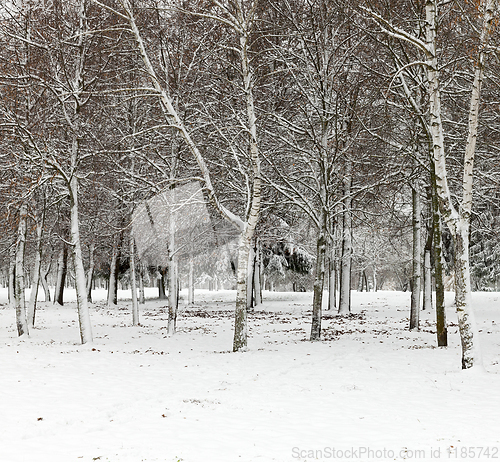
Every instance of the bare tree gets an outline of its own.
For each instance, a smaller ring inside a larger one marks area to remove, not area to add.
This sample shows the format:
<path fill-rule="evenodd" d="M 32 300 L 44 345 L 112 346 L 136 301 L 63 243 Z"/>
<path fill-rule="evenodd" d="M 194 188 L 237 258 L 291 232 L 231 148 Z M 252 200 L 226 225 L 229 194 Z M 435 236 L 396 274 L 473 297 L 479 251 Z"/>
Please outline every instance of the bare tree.
<path fill-rule="evenodd" d="M 449 228 L 454 240 L 455 254 L 455 272 L 456 304 L 462 347 L 462 368 L 466 369 L 482 363 L 471 298 L 469 259 L 469 234 L 473 187 L 473 167 L 479 119 L 479 111 L 482 85 L 489 43 L 497 10 L 497 1 L 487 0 L 480 2 L 478 11 L 474 8 L 467 11 L 469 21 L 475 23 L 479 22 L 477 45 L 477 50 L 474 54 L 474 77 L 469 89 L 470 95 L 470 103 L 468 117 L 468 130 L 463 157 L 462 197 L 457 210 L 453 202 L 449 184 L 449 170 L 446 165 L 444 129 L 441 100 L 442 98 L 439 72 L 438 23 L 440 19 L 437 0 L 427 0 L 425 7 L 425 39 L 422 39 L 385 19 L 375 11 L 364 7 L 364 11 L 372 17 L 388 35 L 412 44 L 425 58 L 418 63 L 424 66 L 428 82 L 427 89 L 429 100 L 430 125 L 432 137 L 432 150 L 436 173 L 436 189 L 443 218 Z"/>
<path fill-rule="evenodd" d="M 162 84 L 162 80 L 151 60 L 152 50 L 148 50 L 141 27 L 136 18 L 138 10 L 127 0 L 123 0 L 118 8 L 113 10 L 116 15 L 126 21 L 134 38 L 146 72 L 150 79 L 151 89 L 157 96 L 163 112 L 169 124 L 176 129 L 196 161 L 201 172 L 206 193 L 217 210 L 240 230 L 240 238 L 237 277 L 237 287 L 233 349 L 237 351 L 247 348 L 247 280 L 248 260 L 252 238 L 259 218 L 261 189 L 260 155 L 256 113 L 254 103 L 254 81 L 251 60 L 252 33 L 257 17 L 257 2 L 238 0 L 234 2 L 225 2 L 213 1 L 211 9 L 196 10 L 198 9 L 180 10 L 180 14 L 191 14 L 208 21 L 214 21 L 234 32 L 236 41 L 232 46 L 239 58 L 242 96 L 246 110 L 245 119 L 240 120 L 241 128 L 246 136 L 246 142 L 248 147 L 249 183 L 250 188 L 246 192 L 246 199 L 248 206 L 242 218 L 228 209 L 221 201 L 213 185 L 209 167 L 191 130 L 180 117 L 167 87 Z M 239 151 L 239 139 L 233 147 L 236 153 Z M 98 5 L 105 6 L 99 2 L 95 1 Z"/>

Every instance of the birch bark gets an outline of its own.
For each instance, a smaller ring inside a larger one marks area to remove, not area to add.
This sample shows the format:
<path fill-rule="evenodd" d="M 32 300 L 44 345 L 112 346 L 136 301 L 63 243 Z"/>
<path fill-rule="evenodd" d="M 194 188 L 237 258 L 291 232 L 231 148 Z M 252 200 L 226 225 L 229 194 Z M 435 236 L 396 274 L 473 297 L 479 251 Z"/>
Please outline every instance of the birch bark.
<path fill-rule="evenodd" d="M 420 207 L 420 200 L 418 187 L 416 183 L 412 189 L 412 207 L 413 251 L 412 276 L 411 309 L 410 310 L 410 330 L 419 330 L 420 306 L 421 276 L 421 234 Z"/>
<path fill-rule="evenodd" d="M 82 344 L 91 343 L 93 340 L 91 323 L 87 298 L 85 271 L 84 268 L 81 247 L 79 224 L 78 193 L 78 183 L 77 176 L 75 174 L 70 181 L 71 214 L 71 234 L 73 257 L 75 272 L 75 282 L 80 335 Z M 76 162 L 77 140 L 75 139 L 73 144 L 74 156 Z"/>
<path fill-rule="evenodd" d="M 424 311 L 430 311 L 432 306 L 432 279 L 431 256 L 431 250 L 425 250 L 424 255 L 424 288 L 423 295 L 424 293 L 423 308 Z"/>
<path fill-rule="evenodd" d="M 469 259 L 469 243 L 468 239 L 472 206 L 473 182 L 473 167 L 478 129 L 481 92 L 488 47 L 496 19 L 498 0 L 484 0 L 477 2 L 477 13 L 482 22 L 477 52 L 473 51 L 475 57 L 473 81 L 470 88 L 471 93 L 468 117 L 468 133 L 465 145 L 462 184 L 462 197 L 457 211 L 453 203 L 447 176 L 441 102 L 437 38 L 438 24 L 438 0 L 425 0 L 425 42 L 388 22 L 379 15 L 366 8 L 364 8 L 382 27 L 387 34 L 412 44 L 425 53 L 426 58 L 425 67 L 427 78 L 430 120 L 429 126 L 432 139 L 432 156 L 435 169 L 436 191 L 442 218 L 449 228 L 454 241 L 455 251 L 455 301 L 462 347 L 462 368 L 466 369 L 475 366 L 482 366 L 482 358 L 478 340 L 478 332 L 474 317 L 474 312 L 471 300 L 471 293 Z"/>
<path fill-rule="evenodd" d="M 321 332 L 322 310 L 322 300 L 325 277 L 325 265 L 327 241 L 327 213 L 324 209 L 322 218 L 323 226 L 319 231 L 319 235 L 317 241 L 317 254 L 315 276 L 313 288 L 313 295 L 312 318 L 310 340 L 313 341 L 320 339 Z"/>
<path fill-rule="evenodd" d="M 27 204 L 23 203 L 20 207 L 15 259 L 15 270 L 14 293 L 14 302 L 16 313 L 16 319 L 17 329 L 19 337 L 28 336 L 29 332 L 25 301 L 25 286 L 24 267 L 25 253 L 27 222 Z"/>
<path fill-rule="evenodd" d="M 351 212 L 352 200 L 351 196 L 352 178 L 352 159 L 346 159 L 346 170 L 344 180 L 343 218 L 342 245 L 341 270 L 340 279 L 339 310 L 339 314 L 348 314 L 351 309 L 351 296 L 350 292 L 351 286 L 352 236 L 352 219 Z"/>
<path fill-rule="evenodd" d="M 444 145 L 444 132 L 441 114 L 441 104 L 437 47 L 438 0 L 426 0 L 426 33 L 428 65 L 427 70 L 429 89 L 431 128 L 433 143 L 433 158 L 436 176 L 436 189 L 442 215 L 452 234 L 455 248 L 455 285 L 456 295 L 455 300 L 462 347 L 462 368 L 466 369 L 476 365 L 482 366 L 482 358 L 478 338 L 478 331 L 475 321 L 471 298 L 469 259 L 469 233 L 473 186 L 473 166 L 479 118 L 479 108 L 487 48 L 491 34 L 497 6 L 497 0 L 486 0 L 483 4 L 483 17 L 479 48 L 474 68 L 474 79 L 472 83 L 468 122 L 468 133 L 465 149 L 462 187 L 463 193 L 459 211 L 455 209 L 451 200 L 451 195 L 448 184 Z"/>
<path fill-rule="evenodd" d="M 78 174 L 80 159 L 81 113 L 81 98 L 84 91 L 85 45 L 87 38 L 87 26 L 84 0 L 80 0 L 78 4 L 78 25 L 77 30 L 79 34 L 76 41 L 76 59 L 73 78 L 71 79 L 72 97 L 72 114 L 67 113 L 68 124 L 71 128 L 72 136 L 70 163 L 70 169 L 71 173 L 68 186 L 70 198 L 70 225 L 71 245 L 75 275 L 75 283 L 80 335 L 82 344 L 93 342 L 91 323 L 87 297 L 86 280 L 81 247 L 79 212 L 79 179 Z"/>

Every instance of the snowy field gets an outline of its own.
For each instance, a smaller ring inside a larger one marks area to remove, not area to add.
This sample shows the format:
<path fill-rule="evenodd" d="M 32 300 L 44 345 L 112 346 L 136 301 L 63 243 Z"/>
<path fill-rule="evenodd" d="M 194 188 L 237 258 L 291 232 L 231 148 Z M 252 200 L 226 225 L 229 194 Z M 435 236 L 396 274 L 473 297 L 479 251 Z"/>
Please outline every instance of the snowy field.
<path fill-rule="evenodd" d="M 476 306 L 486 371 L 461 372 L 459 340 L 452 304 L 452 294 L 448 294 L 449 348 L 436 349 L 434 316 L 422 312 L 421 333 L 408 332 L 409 294 L 395 292 L 353 293 L 353 315 L 347 319 L 325 313 L 322 342 L 309 343 L 311 293 L 265 293 L 265 303 L 250 316 L 249 352 L 231 353 L 232 340 L 232 316 L 234 292 L 197 292 L 197 304 L 189 309 L 182 303 L 176 336 L 170 337 L 166 334 L 167 315 L 164 301 L 152 300 L 141 306 L 141 327 L 131 327 L 130 302 L 123 291 L 117 310 L 105 307 L 105 292 L 96 292 L 91 311 L 95 339 L 93 345 L 80 346 L 75 305 L 70 302 L 63 307 L 41 303 L 30 339 L 16 338 L 14 311 L 6 305 L 6 292 L 0 292 L 0 394 L 0 462 L 120 462 L 163 461 L 208 462 L 350 460 L 500 460 L 500 293 L 477 293 L 472 296 Z"/>

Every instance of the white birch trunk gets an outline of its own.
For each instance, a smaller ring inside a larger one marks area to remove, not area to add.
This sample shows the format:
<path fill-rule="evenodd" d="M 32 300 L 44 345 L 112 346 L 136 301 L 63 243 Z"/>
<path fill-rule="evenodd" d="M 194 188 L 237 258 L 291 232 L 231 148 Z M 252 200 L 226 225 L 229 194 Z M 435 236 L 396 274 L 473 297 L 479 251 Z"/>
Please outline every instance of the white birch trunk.
<path fill-rule="evenodd" d="M 75 282 L 77 305 L 79 323 L 81 340 L 82 344 L 91 343 L 93 340 L 91 323 L 87 299 L 86 280 L 81 248 L 79 224 L 78 195 L 78 177 L 73 175 L 70 182 L 71 214 L 71 238 L 75 276 Z M 78 141 L 75 136 L 73 141 L 72 154 L 72 164 L 76 165 L 78 149 Z"/>
<path fill-rule="evenodd" d="M 435 165 L 437 191 L 442 217 L 449 228 L 454 239 L 456 260 L 455 265 L 456 304 L 462 347 L 462 368 L 466 369 L 476 365 L 482 366 L 482 358 L 478 341 L 478 331 L 475 323 L 471 297 L 469 265 L 469 247 L 468 234 L 472 204 L 473 178 L 473 165 L 479 118 L 479 108 L 487 47 L 491 34 L 497 7 L 497 0 L 485 0 L 484 5 L 483 20 L 478 53 L 475 65 L 468 120 L 468 134 L 464 156 L 463 195 L 459 214 L 452 204 L 448 183 L 444 147 L 444 139 L 440 100 L 436 34 L 438 21 L 438 0 L 426 0 L 426 40 L 428 63 L 426 67 L 429 86 L 429 98 L 431 121 L 430 125 L 433 139 L 433 158 Z"/>
<path fill-rule="evenodd" d="M 325 263 L 327 242 L 326 235 L 327 228 L 326 227 L 326 211 L 323 209 L 322 216 L 323 227 L 319 231 L 319 235 L 317 241 L 317 255 L 315 275 L 313 290 L 313 297 L 312 316 L 310 340 L 312 341 L 319 340 L 321 335 L 322 307 L 322 300 L 325 277 Z"/>
<path fill-rule="evenodd" d="M 469 265 L 469 222 L 466 220 L 460 220 L 457 231 L 458 233 L 454 236 L 455 250 L 455 300 L 462 347 L 462 368 L 465 369 L 475 366 L 482 366 L 482 356 L 478 339 L 479 335 L 471 300 L 470 270 Z"/>
<path fill-rule="evenodd" d="M 250 158 L 252 170 L 252 191 L 248 192 L 251 198 L 248 216 L 240 240 L 240 244 L 237 277 L 237 290 L 235 314 L 235 328 L 233 346 L 234 351 L 247 349 L 247 338 L 248 332 L 246 306 L 246 281 L 247 277 L 245 273 L 248 269 L 248 258 L 252 239 L 259 219 L 261 198 L 261 178 L 260 155 L 258 144 L 256 116 L 253 97 L 253 77 L 250 66 L 250 59 L 248 55 L 250 44 L 251 19 L 244 17 L 244 8 L 242 0 L 237 0 L 237 6 L 239 23 L 244 26 L 240 31 L 240 52 L 244 90 L 246 102 Z"/>
<path fill-rule="evenodd" d="M 25 301 L 25 288 L 24 265 L 25 250 L 27 223 L 27 206 L 24 202 L 20 207 L 17 240 L 16 245 L 15 268 L 14 295 L 14 301 L 16 313 L 16 319 L 17 329 L 19 337 L 28 336 L 29 332 L 28 324 Z"/>
<path fill-rule="evenodd" d="M 250 239 L 248 233 L 242 233 L 239 240 L 238 253 L 237 278 L 236 287 L 237 290 L 235 316 L 235 326 L 233 342 L 233 351 L 245 350 L 247 347 L 247 337 L 248 333 L 247 320 L 247 283 L 248 261 L 251 244 L 251 236 Z"/>
<path fill-rule="evenodd" d="M 412 220 L 413 236 L 413 248 L 412 281 L 411 306 L 410 313 L 410 330 L 419 330 L 420 308 L 421 276 L 421 235 L 420 200 L 418 188 L 416 183 L 412 189 L 412 201 L 413 205 L 412 209 L 413 216 Z"/>
<path fill-rule="evenodd" d="M 351 296 L 350 292 L 351 286 L 351 273 L 352 251 L 352 218 L 351 211 L 352 201 L 351 197 L 352 177 L 352 159 L 346 159 L 346 170 L 344 180 L 344 199 L 342 241 L 341 274 L 340 277 L 339 314 L 348 314 L 351 309 Z"/>
<path fill-rule="evenodd" d="M 432 307 L 432 278 L 431 255 L 431 250 L 426 250 L 424 254 L 424 290 L 423 311 L 431 311 Z"/>

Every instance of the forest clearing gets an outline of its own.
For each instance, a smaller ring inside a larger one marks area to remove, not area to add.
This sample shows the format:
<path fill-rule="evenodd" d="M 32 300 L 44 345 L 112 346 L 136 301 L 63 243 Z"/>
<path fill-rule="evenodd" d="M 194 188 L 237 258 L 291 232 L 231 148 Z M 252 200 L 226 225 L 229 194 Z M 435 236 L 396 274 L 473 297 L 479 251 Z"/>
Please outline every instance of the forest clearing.
<path fill-rule="evenodd" d="M 63 307 L 40 301 L 31 337 L 17 338 L 14 310 L 8 307 L 6 289 L 0 292 L 0 345 L 2 349 L 0 451 L 2 462 L 176 461 L 195 462 L 350 460 L 396 460 L 463 459 L 463 451 L 476 451 L 474 460 L 500 457 L 500 394 L 500 330 L 499 293 L 474 292 L 473 296 L 485 368 L 460 369 L 460 343 L 452 293 L 446 293 L 449 347 L 436 348 L 435 313 L 421 312 L 421 331 L 408 331 L 409 293 L 390 291 L 352 293 L 352 314 L 343 317 L 324 311 L 322 341 L 309 342 L 311 293 L 265 292 L 263 303 L 249 315 L 249 351 L 232 353 L 229 349 L 233 332 L 235 291 L 196 291 L 196 303 L 189 307 L 182 292 L 176 335 L 167 335 L 168 311 L 165 300 L 149 299 L 141 306 L 140 326 L 132 326 L 130 291 L 120 291 L 117 309 L 106 307 L 106 290 L 96 290 L 90 311 L 95 335 L 93 343 L 81 346 L 74 293 L 67 289 L 68 302 Z"/>

